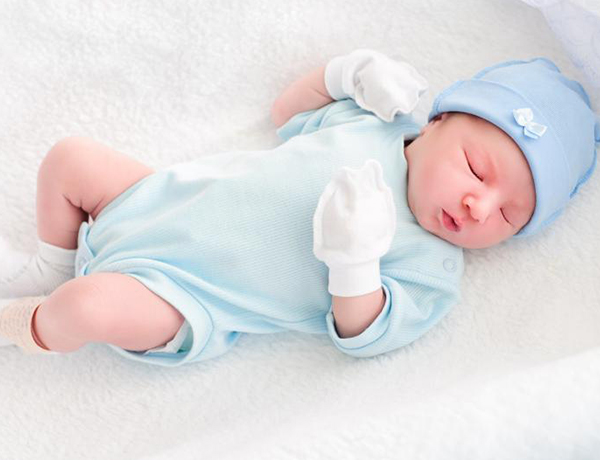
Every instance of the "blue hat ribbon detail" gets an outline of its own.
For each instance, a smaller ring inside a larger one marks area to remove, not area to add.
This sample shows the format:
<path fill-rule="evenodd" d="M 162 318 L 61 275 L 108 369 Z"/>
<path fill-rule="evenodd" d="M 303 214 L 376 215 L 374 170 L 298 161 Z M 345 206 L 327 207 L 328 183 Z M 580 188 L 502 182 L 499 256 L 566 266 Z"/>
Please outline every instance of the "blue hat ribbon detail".
<path fill-rule="evenodd" d="M 543 135 L 546 131 L 547 127 L 541 124 L 537 123 L 533 121 L 533 111 L 529 108 L 522 108 L 518 109 L 513 109 L 513 115 L 515 120 L 519 125 L 524 127 L 524 134 L 529 137 L 533 139 L 537 139 Z"/>

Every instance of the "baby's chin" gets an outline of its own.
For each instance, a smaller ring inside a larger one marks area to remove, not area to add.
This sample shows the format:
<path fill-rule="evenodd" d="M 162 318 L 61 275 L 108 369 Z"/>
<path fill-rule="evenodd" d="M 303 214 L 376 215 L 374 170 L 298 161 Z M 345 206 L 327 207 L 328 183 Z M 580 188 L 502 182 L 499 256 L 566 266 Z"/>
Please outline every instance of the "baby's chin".
<path fill-rule="evenodd" d="M 428 229 L 429 232 L 443 240 L 444 240 L 456 246 L 466 248 L 460 241 L 457 241 L 457 238 L 452 235 L 446 235 L 435 231 L 429 230 Z"/>
<path fill-rule="evenodd" d="M 436 235 L 437 236 L 454 245 L 466 249 L 483 249 L 498 245 L 504 241 L 509 238 L 505 238 L 499 241 L 489 242 L 474 241 L 467 238 L 461 238 L 461 239 Z"/>
<path fill-rule="evenodd" d="M 428 228 L 422 225 L 421 225 L 425 230 L 443 240 L 453 245 L 466 249 L 481 249 L 489 247 L 494 245 L 498 243 L 491 244 L 487 244 L 470 239 L 456 233 L 452 233 L 444 232 L 437 227 Z"/>

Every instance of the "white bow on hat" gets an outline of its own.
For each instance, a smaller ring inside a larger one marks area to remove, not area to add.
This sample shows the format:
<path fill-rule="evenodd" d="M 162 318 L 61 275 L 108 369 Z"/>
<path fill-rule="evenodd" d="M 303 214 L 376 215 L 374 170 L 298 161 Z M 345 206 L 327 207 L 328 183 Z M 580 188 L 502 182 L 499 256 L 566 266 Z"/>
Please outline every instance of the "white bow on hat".
<path fill-rule="evenodd" d="M 524 134 L 530 138 L 537 139 L 543 135 L 546 131 L 547 127 L 539 123 L 533 122 L 533 111 L 529 108 L 522 108 L 513 110 L 513 115 L 516 121 L 519 125 L 524 127 Z"/>

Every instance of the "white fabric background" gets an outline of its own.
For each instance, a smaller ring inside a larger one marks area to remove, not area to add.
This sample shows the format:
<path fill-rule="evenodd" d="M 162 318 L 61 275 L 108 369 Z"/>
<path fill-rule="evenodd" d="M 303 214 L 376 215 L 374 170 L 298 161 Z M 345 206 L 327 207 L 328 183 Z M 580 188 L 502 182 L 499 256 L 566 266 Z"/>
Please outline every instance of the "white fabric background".
<path fill-rule="evenodd" d="M 355 360 L 340 353 L 326 337 L 291 333 L 243 337 L 233 351 L 218 360 L 175 369 L 164 369 L 127 361 L 99 343 L 90 345 L 77 352 L 58 356 L 26 356 L 13 347 L 0 349 L 0 459 L 214 459 L 253 458 L 556 459 L 598 459 L 600 418 L 600 262 L 600 175 L 597 171 L 561 218 L 543 234 L 485 250 L 467 251 L 462 302 L 428 335 L 402 350 L 368 360 Z M 429 80 L 430 87 L 416 113 L 423 121 L 435 94 L 452 82 L 500 60 L 548 56 L 569 76 L 583 78 L 538 10 L 517 0 L 440 0 L 218 1 L 63 1 L 1 0 L 0 31 L 0 203 L 1 231 L 19 250 L 35 249 L 35 193 L 37 169 L 45 153 L 61 136 L 88 135 L 157 168 L 205 155 L 235 149 L 270 148 L 279 143 L 269 117 L 270 104 L 289 83 L 337 55 L 365 46 L 408 60 Z M 599 107 L 600 93 L 592 92 L 595 108 Z"/>
<path fill-rule="evenodd" d="M 550 27 L 563 44 L 576 67 L 582 71 L 587 83 L 597 91 L 600 91 L 600 3 L 596 0 L 522 0 L 527 4 L 539 8 L 546 18 Z"/>

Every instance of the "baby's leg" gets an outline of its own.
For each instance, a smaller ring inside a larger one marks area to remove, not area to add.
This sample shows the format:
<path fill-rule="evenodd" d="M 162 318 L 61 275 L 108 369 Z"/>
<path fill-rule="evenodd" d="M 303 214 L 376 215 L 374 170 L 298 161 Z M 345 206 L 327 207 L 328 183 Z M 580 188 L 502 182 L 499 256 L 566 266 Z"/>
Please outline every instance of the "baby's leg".
<path fill-rule="evenodd" d="M 32 254 L 15 251 L 0 239 L 0 298 L 8 298 L 47 294 L 74 276 L 74 264 L 78 231 L 82 221 L 87 221 L 90 214 L 94 220 L 102 209 L 127 188 L 153 172 L 151 168 L 91 139 L 82 137 L 69 137 L 60 141 L 53 146 L 42 161 L 38 173 L 37 201 L 38 253 Z"/>
<path fill-rule="evenodd" d="M 56 143 L 46 155 L 39 168 L 37 186 L 37 229 L 39 238 L 44 242 L 67 249 L 77 248 L 77 237 L 80 224 L 88 219 L 89 214 L 94 220 L 104 207 L 126 189 L 144 177 L 154 172 L 153 169 L 94 140 L 83 137 L 68 137 Z"/>
<path fill-rule="evenodd" d="M 133 277 L 118 273 L 98 272 L 86 276 L 73 279 L 63 284 L 41 303 L 34 316 L 32 328 L 40 344 L 49 350 L 61 352 L 73 351 L 90 342 L 98 342 L 109 343 L 133 351 L 142 351 L 162 345 L 172 340 L 184 321 L 183 316 L 165 300 L 155 294 Z"/>

